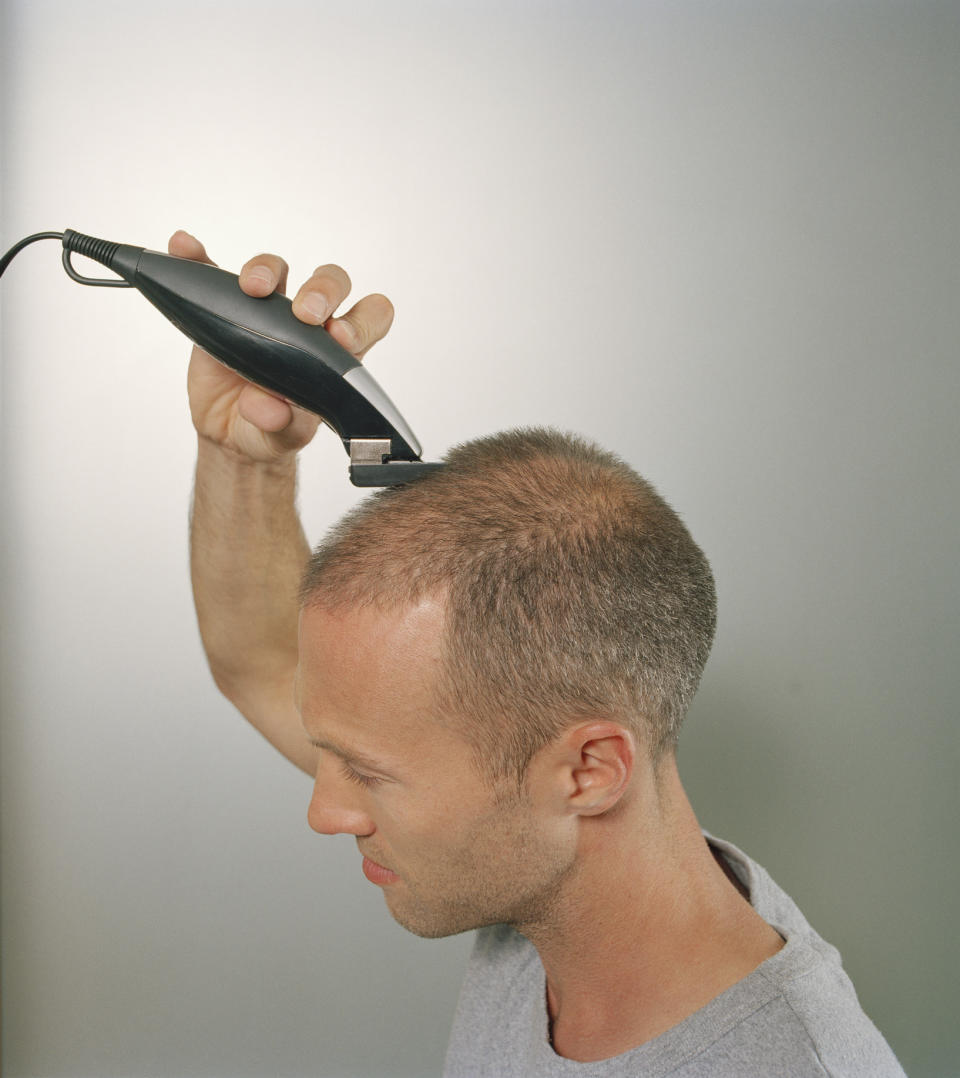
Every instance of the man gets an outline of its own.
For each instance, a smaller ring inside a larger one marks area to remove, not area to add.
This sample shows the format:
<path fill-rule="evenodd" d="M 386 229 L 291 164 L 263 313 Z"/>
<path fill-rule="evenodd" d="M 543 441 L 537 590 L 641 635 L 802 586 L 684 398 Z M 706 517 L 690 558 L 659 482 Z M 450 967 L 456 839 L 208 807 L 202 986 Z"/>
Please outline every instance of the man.
<path fill-rule="evenodd" d="M 195 348 L 190 371 L 191 410 L 200 437 L 192 538 L 193 581 L 201 631 L 217 685 L 277 748 L 316 778 L 308 819 L 317 832 L 354 834 L 368 879 L 381 887 L 392 916 L 416 934 L 433 937 L 479 928 L 446 1060 L 449 1075 L 871 1075 L 903 1074 L 889 1048 L 861 1010 L 834 948 L 822 941 L 762 869 L 734 847 L 703 835 L 680 783 L 675 756 L 677 733 L 710 652 L 716 603 L 709 565 L 678 518 L 650 486 L 616 458 L 582 441 L 547 431 L 520 431 L 480 440 L 451 452 L 446 468 L 412 484 L 379 492 L 347 516 L 311 557 L 294 508 L 296 453 L 314 434 L 318 421 L 251 386 Z M 339 267 L 322 266 L 295 295 L 293 311 L 306 322 L 321 324 L 358 357 L 387 332 L 393 313 L 385 297 L 369 296 L 335 319 L 350 283 Z M 240 284 L 261 297 L 285 285 L 286 266 L 266 254 L 245 265 Z M 197 240 L 178 232 L 170 252 L 205 259 Z"/>

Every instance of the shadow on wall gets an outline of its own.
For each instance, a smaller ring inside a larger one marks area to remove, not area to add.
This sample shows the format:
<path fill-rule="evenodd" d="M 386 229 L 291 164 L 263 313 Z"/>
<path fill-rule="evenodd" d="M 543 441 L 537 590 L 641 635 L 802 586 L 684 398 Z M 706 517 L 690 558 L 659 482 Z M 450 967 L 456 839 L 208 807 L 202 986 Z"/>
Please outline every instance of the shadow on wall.
<path fill-rule="evenodd" d="M 922 821 L 950 812 L 952 781 L 936 782 L 935 746 L 922 747 L 914 725 L 890 725 L 890 716 L 859 714 L 841 702 L 834 711 L 816 710 L 818 687 L 798 677 L 796 669 L 766 667 L 760 672 L 708 671 L 680 741 L 679 770 L 702 827 L 743 847 L 793 897 L 817 932 L 839 949 L 865 1010 L 882 1031 L 910 1075 L 938 1078 L 955 1073 L 955 1059 L 935 1058 L 956 997 L 955 974 L 936 925 L 951 918 L 948 904 L 960 884 L 955 858 L 945 858 Z M 914 916 L 917 882 L 924 881 L 924 903 L 932 902 L 929 919 Z"/>

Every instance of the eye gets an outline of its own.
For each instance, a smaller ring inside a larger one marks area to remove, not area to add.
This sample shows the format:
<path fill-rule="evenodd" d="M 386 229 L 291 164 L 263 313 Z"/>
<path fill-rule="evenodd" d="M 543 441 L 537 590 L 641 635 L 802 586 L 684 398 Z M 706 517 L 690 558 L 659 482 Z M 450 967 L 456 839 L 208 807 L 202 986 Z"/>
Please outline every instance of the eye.
<path fill-rule="evenodd" d="M 357 771 L 345 761 L 340 760 L 340 771 L 344 777 L 358 786 L 366 788 L 377 785 L 381 780 L 375 777 L 366 775 Z"/>

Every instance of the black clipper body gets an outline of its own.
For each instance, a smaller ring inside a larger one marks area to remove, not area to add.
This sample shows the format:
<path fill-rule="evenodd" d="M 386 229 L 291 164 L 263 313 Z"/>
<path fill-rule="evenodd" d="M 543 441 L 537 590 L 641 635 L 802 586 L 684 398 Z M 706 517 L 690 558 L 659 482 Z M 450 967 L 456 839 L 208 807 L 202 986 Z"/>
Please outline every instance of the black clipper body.
<path fill-rule="evenodd" d="M 363 365 L 336 342 L 323 327 L 305 324 L 293 315 L 289 298 L 275 293 L 265 298 L 250 297 L 240 289 L 238 276 L 220 268 L 139 247 L 100 240 L 68 230 L 63 235 L 63 261 L 69 275 L 84 284 L 127 284 L 137 289 L 189 339 L 248 380 L 321 417 L 339 435 L 350 457 L 350 481 L 361 487 L 387 486 L 410 481 L 444 465 L 420 461 L 421 446 L 400 412 Z M 79 276 L 69 260 L 73 250 L 113 269 L 124 281 L 102 281 Z"/>

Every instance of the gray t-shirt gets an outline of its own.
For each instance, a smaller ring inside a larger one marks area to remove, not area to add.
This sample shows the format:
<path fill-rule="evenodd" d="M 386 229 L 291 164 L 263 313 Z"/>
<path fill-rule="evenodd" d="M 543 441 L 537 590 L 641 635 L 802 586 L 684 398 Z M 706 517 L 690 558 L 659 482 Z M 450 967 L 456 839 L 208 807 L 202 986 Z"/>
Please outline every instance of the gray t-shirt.
<path fill-rule="evenodd" d="M 748 892 L 753 907 L 786 941 L 782 949 L 747 976 L 675 1027 L 639 1047 L 605 1061 L 580 1063 L 556 1055 L 549 1042 L 545 974 L 534 946 L 506 925 L 479 930 L 462 990 L 447 1053 L 445 1078 L 664 1078 L 865 1078 L 903 1078 L 903 1071 L 883 1037 L 861 1009 L 852 984 L 842 968 L 839 953 L 816 934 L 795 905 L 762 868 L 729 843 L 707 836 L 710 845 L 721 852 Z"/>

